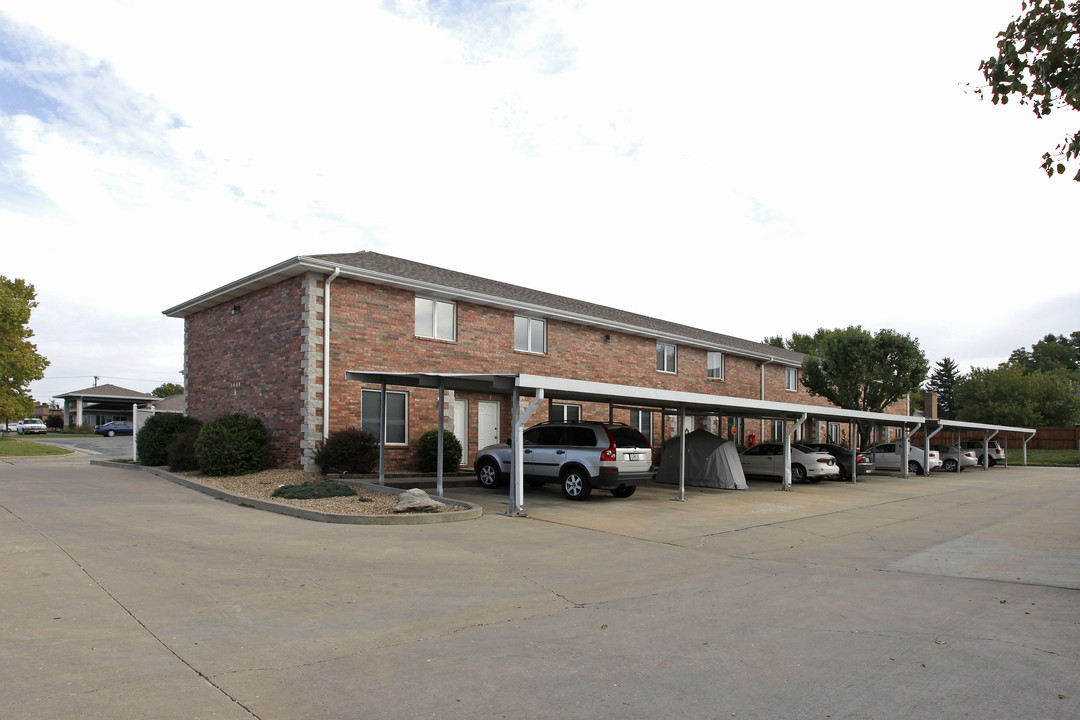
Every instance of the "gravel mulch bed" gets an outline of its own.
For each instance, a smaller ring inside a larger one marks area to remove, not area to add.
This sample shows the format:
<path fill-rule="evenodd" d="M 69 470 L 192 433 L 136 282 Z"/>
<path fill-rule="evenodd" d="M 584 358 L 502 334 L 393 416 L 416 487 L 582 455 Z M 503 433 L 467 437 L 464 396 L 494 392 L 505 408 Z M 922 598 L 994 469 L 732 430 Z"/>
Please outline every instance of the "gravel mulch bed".
<path fill-rule="evenodd" d="M 240 496 L 299 507 L 323 513 L 349 515 L 392 515 L 394 506 L 398 503 L 398 496 L 392 493 L 356 488 L 358 495 L 300 500 L 272 497 L 273 492 L 278 486 L 323 481 L 327 477 L 298 470 L 274 469 L 253 474 L 233 477 L 215 477 L 205 476 L 198 472 L 179 473 L 189 480 L 208 485 Z M 456 505 L 446 505 L 442 512 L 451 512 L 466 509 Z"/>

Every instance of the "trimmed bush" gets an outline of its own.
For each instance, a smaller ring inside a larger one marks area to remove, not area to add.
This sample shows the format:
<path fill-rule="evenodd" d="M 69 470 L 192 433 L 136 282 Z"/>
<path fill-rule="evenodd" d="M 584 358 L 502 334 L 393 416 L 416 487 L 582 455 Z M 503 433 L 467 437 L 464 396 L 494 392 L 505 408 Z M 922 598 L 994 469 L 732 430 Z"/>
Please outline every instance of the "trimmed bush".
<path fill-rule="evenodd" d="M 324 473 L 368 473 L 373 471 L 378 461 L 378 443 L 373 435 L 354 428 L 344 430 L 331 432 L 325 443 L 316 453 L 314 459 Z"/>
<path fill-rule="evenodd" d="M 356 489 L 347 484 L 332 480 L 326 480 L 319 482 L 306 482 L 299 484 L 281 486 L 273 491 L 272 496 L 290 499 L 310 499 L 357 495 Z"/>
<path fill-rule="evenodd" d="M 169 445 L 167 451 L 167 464 L 172 472 L 182 472 L 199 470 L 199 466 L 194 447 L 200 428 L 192 428 L 181 433 L 175 437 Z"/>
<path fill-rule="evenodd" d="M 431 430 L 422 435 L 418 444 L 418 468 L 420 472 L 436 472 L 438 460 L 438 430 Z M 459 440 L 453 433 L 443 429 L 443 472 L 455 472 L 459 470 L 462 456 L 462 448 Z"/>
<path fill-rule="evenodd" d="M 267 452 L 268 434 L 261 420 L 241 412 L 220 415 L 204 424 L 194 444 L 195 454 L 200 468 L 207 476 L 237 476 L 261 471 L 268 466 Z"/>
<path fill-rule="evenodd" d="M 159 466 L 168 464 L 168 446 L 179 434 L 192 429 L 198 430 L 201 425 L 199 420 L 182 414 L 165 412 L 152 415 L 136 433 L 136 458 L 141 464 L 149 466 Z"/>
<path fill-rule="evenodd" d="M 63 430 L 64 426 L 64 420 L 63 416 L 51 415 L 45 418 L 45 423 L 48 429 L 56 431 Z"/>

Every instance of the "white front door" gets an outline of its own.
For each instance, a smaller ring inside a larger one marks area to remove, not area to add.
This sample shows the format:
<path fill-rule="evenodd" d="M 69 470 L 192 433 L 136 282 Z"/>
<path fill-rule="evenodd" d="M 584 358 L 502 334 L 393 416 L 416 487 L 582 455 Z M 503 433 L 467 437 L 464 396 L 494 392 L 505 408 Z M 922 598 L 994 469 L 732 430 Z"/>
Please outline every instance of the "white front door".
<path fill-rule="evenodd" d="M 479 401 L 478 406 L 478 436 L 477 447 L 482 448 L 500 442 L 500 404 L 496 401 Z"/>
<path fill-rule="evenodd" d="M 468 442 L 468 401 L 455 399 L 452 404 L 452 413 L 453 431 L 460 443 L 462 448 L 461 465 L 467 465 L 469 461 Z"/>

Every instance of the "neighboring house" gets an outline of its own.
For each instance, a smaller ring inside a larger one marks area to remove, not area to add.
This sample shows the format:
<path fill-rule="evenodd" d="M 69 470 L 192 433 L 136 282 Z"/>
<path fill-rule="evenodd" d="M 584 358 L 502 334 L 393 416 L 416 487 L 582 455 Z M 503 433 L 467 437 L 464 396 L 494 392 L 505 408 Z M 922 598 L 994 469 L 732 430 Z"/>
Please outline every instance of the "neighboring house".
<path fill-rule="evenodd" d="M 184 413 L 185 408 L 184 393 L 172 395 L 156 400 L 153 404 L 155 412 Z"/>
<path fill-rule="evenodd" d="M 31 413 L 31 416 L 40 419 L 47 424 L 50 417 L 58 417 L 63 418 L 63 412 L 61 409 L 52 407 L 46 403 L 40 403 L 35 406 Z"/>
<path fill-rule="evenodd" d="M 105 384 L 57 395 L 56 399 L 63 400 L 65 422 L 66 426 L 99 425 L 113 421 L 133 421 L 132 412 L 133 404 L 144 409 L 159 399 L 151 395 L 110 384 Z"/>
<path fill-rule="evenodd" d="M 313 469 L 312 454 L 324 437 L 323 417 L 329 418 L 327 431 L 357 427 L 378 433 L 379 388 L 344 379 L 347 370 L 479 373 L 522 373 L 758 399 L 828 406 L 824 400 L 810 396 L 798 380 L 803 354 L 713 332 L 373 252 L 295 257 L 163 311 L 167 316 L 185 319 L 185 383 L 188 414 L 206 421 L 223 412 L 244 411 L 262 418 L 272 435 L 271 453 L 276 464 Z M 387 402 L 387 467 L 411 468 L 419 436 L 437 426 L 436 390 L 390 387 Z M 466 465 L 477 448 L 506 438 L 512 423 L 508 396 L 459 392 L 446 396 L 447 427 L 462 441 Z M 783 426 L 766 420 L 701 418 L 692 423 L 744 443 L 750 433 L 760 442 L 772 438 Z M 615 420 L 633 424 L 658 446 L 677 430 L 677 420 L 650 409 L 616 409 Z M 551 402 L 533 419 L 608 419 L 608 405 Z M 811 439 L 834 428 L 810 422 L 807 432 Z M 329 347 L 324 344 L 327 313 L 329 317 Z"/>

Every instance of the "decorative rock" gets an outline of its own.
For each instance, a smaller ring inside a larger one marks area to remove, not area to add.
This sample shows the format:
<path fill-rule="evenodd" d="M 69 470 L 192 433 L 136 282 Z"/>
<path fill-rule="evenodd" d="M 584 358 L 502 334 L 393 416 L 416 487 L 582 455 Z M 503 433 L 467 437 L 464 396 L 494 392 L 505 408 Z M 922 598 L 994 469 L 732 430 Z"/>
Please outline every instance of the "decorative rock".
<path fill-rule="evenodd" d="M 398 502 L 393 509 L 394 513 L 411 512 L 440 512 L 446 508 L 445 504 L 432 500 L 428 494 L 423 490 L 418 488 L 411 488 L 400 494 Z"/>

